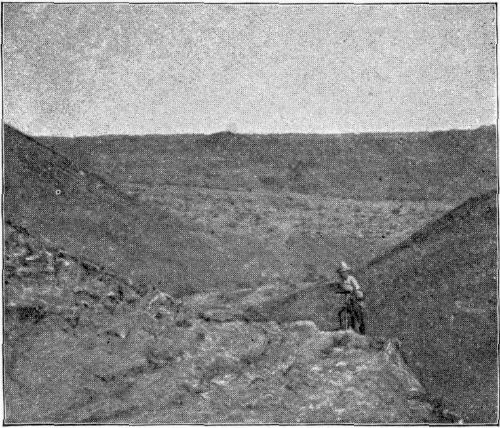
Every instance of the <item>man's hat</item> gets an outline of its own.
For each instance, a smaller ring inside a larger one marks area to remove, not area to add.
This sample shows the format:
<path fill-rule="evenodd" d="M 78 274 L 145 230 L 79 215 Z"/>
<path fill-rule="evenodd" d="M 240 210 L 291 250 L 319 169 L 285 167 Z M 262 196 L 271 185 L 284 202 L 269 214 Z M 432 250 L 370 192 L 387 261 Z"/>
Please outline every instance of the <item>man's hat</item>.
<path fill-rule="evenodd" d="M 337 270 L 337 272 L 344 272 L 351 271 L 351 268 L 345 263 L 347 262 L 341 261 L 340 267 Z"/>

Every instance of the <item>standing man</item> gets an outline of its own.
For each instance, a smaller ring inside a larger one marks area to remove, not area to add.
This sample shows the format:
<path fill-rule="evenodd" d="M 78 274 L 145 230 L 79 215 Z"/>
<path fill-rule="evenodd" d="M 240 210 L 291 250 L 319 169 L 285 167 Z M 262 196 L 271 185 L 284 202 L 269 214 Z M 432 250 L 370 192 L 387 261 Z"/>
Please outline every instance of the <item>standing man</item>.
<path fill-rule="evenodd" d="M 345 326 L 346 329 L 349 325 L 357 332 L 363 335 L 365 334 L 364 313 L 364 295 L 358 282 L 354 276 L 350 274 L 351 269 L 343 260 L 337 272 L 341 278 L 341 282 L 331 284 L 337 287 L 336 292 L 346 295 L 345 306 L 338 312 L 340 327 Z"/>

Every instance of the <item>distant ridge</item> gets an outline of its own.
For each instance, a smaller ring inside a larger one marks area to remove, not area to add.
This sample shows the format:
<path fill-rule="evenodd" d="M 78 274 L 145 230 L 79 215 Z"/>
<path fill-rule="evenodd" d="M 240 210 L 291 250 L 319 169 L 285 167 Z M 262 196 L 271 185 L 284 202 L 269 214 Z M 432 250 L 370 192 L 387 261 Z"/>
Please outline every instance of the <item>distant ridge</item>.
<path fill-rule="evenodd" d="M 252 139 L 242 134 L 237 134 L 230 131 L 223 131 L 204 136 L 195 140 L 194 145 L 195 148 L 201 148 L 223 152 L 232 151 L 230 152 L 239 151 L 242 149 L 248 149 L 253 143 Z"/>
<path fill-rule="evenodd" d="M 235 190 L 265 190 L 276 191 L 289 190 L 303 193 L 364 200 L 378 200 L 447 201 L 455 203 L 495 187 L 497 182 L 496 153 L 496 126 L 485 126 L 471 130 L 459 130 L 400 133 L 324 134 L 243 134 L 225 131 L 208 135 L 118 136 L 63 138 L 43 137 L 40 141 L 73 159 L 84 159 L 96 173 L 125 189 L 144 186 L 161 185 L 197 186 Z"/>
<path fill-rule="evenodd" d="M 160 284 L 162 288 L 207 287 L 214 281 L 221 279 L 216 273 L 224 256 L 213 244 L 168 211 L 140 202 L 124 193 L 98 175 L 79 166 L 75 160 L 71 160 L 33 138 L 26 135 L 8 125 L 4 125 L 4 218 L 66 249 L 74 255 L 89 258 L 136 281 L 145 281 L 151 286 Z"/>
<path fill-rule="evenodd" d="M 47 134 L 33 135 L 33 138 L 40 139 L 56 138 L 63 139 L 81 138 L 90 139 L 99 138 L 103 139 L 112 138 L 131 138 L 154 137 L 180 137 L 187 136 L 199 138 L 209 137 L 219 134 L 228 134 L 246 136 L 250 138 L 256 136 L 264 137 L 269 136 L 312 136 L 316 137 L 327 136 L 352 136 L 361 135 L 380 136 L 403 135 L 436 134 L 453 132 L 453 133 L 481 131 L 496 131 L 496 124 L 486 124 L 473 128 L 445 128 L 429 130 L 418 130 L 406 131 L 402 130 L 386 131 L 374 131 L 344 132 L 236 132 L 227 130 L 205 133 L 207 132 L 181 132 L 167 133 L 163 132 L 143 133 L 138 134 L 134 133 L 122 134 L 118 133 L 98 134 L 94 135 L 88 134 L 84 134 L 76 136 L 53 135 Z"/>

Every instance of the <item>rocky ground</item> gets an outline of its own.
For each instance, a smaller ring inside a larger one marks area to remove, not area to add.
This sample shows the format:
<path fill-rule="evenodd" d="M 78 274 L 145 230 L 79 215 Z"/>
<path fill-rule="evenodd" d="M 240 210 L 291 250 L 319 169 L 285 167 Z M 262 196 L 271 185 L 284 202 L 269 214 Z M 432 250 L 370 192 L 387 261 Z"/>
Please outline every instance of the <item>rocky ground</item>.
<path fill-rule="evenodd" d="M 181 301 L 154 289 L 135 290 L 125 281 L 100 267 L 74 259 L 62 250 L 35 238 L 13 224 L 7 226 L 6 269 L 5 364 L 6 423 L 102 423 L 109 422 L 144 423 L 379 423 L 429 422 L 443 419 L 401 357 L 397 341 L 362 337 L 351 331 L 321 331 L 311 320 L 280 324 L 270 320 L 252 321 L 246 316 L 274 294 L 286 292 L 277 285 L 266 290 L 238 290 L 223 297 L 220 292 L 197 294 Z"/>

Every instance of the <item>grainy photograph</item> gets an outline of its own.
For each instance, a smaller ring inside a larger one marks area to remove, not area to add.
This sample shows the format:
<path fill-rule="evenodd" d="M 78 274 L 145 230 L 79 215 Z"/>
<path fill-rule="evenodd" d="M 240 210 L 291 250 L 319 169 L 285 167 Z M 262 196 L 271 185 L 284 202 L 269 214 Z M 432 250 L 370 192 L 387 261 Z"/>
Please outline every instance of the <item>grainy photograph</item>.
<path fill-rule="evenodd" d="M 498 424 L 497 221 L 497 4 L 253 4 L 3 3 L 2 7 L 3 287 L 3 424 Z"/>

